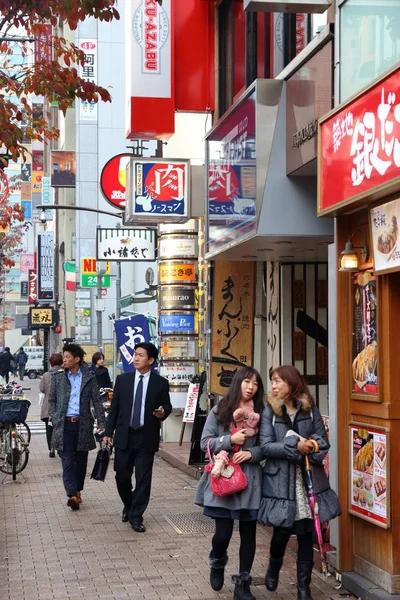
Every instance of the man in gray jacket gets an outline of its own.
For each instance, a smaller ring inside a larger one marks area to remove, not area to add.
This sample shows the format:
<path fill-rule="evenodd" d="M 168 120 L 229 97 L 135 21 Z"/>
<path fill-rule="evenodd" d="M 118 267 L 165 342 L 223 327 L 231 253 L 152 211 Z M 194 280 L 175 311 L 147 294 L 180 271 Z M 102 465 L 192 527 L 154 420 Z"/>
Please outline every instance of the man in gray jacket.
<path fill-rule="evenodd" d="M 49 398 L 49 415 L 53 428 L 52 440 L 53 448 L 60 453 L 63 469 L 63 481 L 68 498 L 67 505 L 73 510 L 78 510 L 82 501 L 81 496 L 87 469 L 88 451 L 96 447 L 93 432 L 94 421 L 91 410 L 92 405 L 97 419 L 98 433 L 103 432 L 105 425 L 105 415 L 95 376 L 87 369 L 81 368 L 84 355 L 83 349 L 77 344 L 72 343 L 64 345 L 63 352 L 63 364 L 64 370 L 55 374 L 52 379 Z"/>

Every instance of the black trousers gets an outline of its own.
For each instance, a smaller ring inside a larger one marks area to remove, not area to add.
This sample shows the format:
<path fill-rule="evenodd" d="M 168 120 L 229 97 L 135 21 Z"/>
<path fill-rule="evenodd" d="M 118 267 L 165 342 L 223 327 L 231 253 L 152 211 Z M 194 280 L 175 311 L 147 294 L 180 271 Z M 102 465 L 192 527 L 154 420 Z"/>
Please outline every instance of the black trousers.
<path fill-rule="evenodd" d="M 41 420 L 45 423 L 46 431 L 46 438 L 49 452 L 52 448 L 52 435 L 53 429 L 52 425 L 49 425 L 49 418 L 44 418 Z"/>
<path fill-rule="evenodd" d="M 239 567 L 240 573 L 246 572 L 250 573 L 254 560 L 256 548 L 256 531 L 257 521 L 239 521 L 240 544 L 239 555 Z M 215 558 L 220 558 L 224 557 L 227 551 L 231 537 L 232 537 L 234 521 L 228 518 L 215 518 L 215 533 L 212 539 L 212 544 L 213 554 Z"/>
<path fill-rule="evenodd" d="M 143 515 L 148 505 L 150 498 L 154 452 L 146 452 L 144 446 L 144 432 L 129 429 L 128 447 L 124 450 L 116 448 L 114 463 L 115 476 L 118 492 L 131 521 L 136 520 L 143 521 Z M 132 478 L 133 470 L 135 473 L 135 487 L 132 492 Z"/>
<path fill-rule="evenodd" d="M 79 432 L 79 422 L 70 422 L 66 421 L 64 427 L 64 433 L 63 450 L 60 454 L 63 468 L 63 481 L 67 496 L 73 496 L 78 492 L 83 490 L 87 468 L 88 456 L 88 451 L 77 451 Z"/>
<path fill-rule="evenodd" d="M 9 372 L 8 370 L 4 370 L 1 374 L 4 379 L 5 379 L 7 385 L 9 382 Z"/>

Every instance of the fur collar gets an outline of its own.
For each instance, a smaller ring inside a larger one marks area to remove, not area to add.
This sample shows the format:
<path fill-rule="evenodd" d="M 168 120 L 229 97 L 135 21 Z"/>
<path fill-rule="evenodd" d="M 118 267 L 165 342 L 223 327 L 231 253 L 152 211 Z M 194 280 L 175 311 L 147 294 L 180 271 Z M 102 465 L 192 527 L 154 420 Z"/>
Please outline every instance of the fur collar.
<path fill-rule="evenodd" d="M 284 404 L 284 400 L 273 396 L 270 393 L 268 396 L 268 403 L 271 407 L 275 415 L 281 417 L 283 416 L 283 411 L 282 409 Z M 311 397 L 304 394 L 298 398 L 297 403 L 297 407 L 301 410 L 306 412 L 310 412 L 312 408 L 313 403 Z"/>

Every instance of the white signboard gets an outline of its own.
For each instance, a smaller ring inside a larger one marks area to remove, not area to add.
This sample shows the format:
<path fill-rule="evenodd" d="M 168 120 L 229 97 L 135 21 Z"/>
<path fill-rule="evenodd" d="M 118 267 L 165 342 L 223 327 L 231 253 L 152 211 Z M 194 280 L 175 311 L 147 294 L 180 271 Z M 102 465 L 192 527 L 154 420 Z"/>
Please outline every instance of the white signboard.
<path fill-rule="evenodd" d="M 193 258 L 198 256 L 197 242 L 197 238 L 192 236 L 185 238 L 174 236 L 161 238 L 159 244 L 159 259 L 177 258 L 175 257 L 184 258 Z"/>
<path fill-rule="evenodd" d="M 195 419 L 196 408 L 197 408 L 199 390 L 200 388 L 198 383 L 194 384 L 192 382 L 189 386 L 183 417 L 183 422 L 189 422 L 193 423 Z"/>
<path fill-rule="evenodd" d="M 164 0 L 162 6 L 155 0 L 131 0 L 132 20 L 130 33 L 133 37 L 131 48 L 131 97 L 171 98 L 171 0 Z"/>
<path fill-rule="evenodd" d="M 85 61 L 84 66 L 79 66 L 79 76 L 86 81 L 88 81 L 97 84 L 97 48 L 98 44 L 96 39 L 81 39 L 79 43 L 79 49 L 85 53 Z M 89 122 L 97 122 L 98 116 L 98 104 L 94 102 L 88 102 L 85 100 L 80 100 L 79 109 L 79 120 Z"/>
<path fill-rule="evenodd" d="M 132 261 L 136 262 L 143 261 L 156 261 L 156 231 L 148 229 L 125 229 L 119 228 L 97 229 L 97 230 L 97 259 L 101 260 L 124 261 L 122 262 Z"/>
<path fill-rule="evenodd" d="M 173 364 L 169 363 L 168 365 L 161 365 L 159 368 L 159 374 L 164 377 L 168 380 L 171 387 L 185 387 L 189 386 L 190 381 L 196 373 L 196 363 L 179 363 Z"/>

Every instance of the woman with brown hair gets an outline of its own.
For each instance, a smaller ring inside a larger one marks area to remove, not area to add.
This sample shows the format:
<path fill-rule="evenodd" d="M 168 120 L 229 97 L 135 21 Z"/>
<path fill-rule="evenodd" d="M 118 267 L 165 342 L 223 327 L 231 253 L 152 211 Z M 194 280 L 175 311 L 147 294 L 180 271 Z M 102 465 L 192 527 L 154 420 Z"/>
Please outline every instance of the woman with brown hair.
<path fill-rule="evenodd" d="M 323 468 L 322 462 L 329 450 L 329 445 L 321 415 L 310 394 L 307 384 L 297 369 L 292 366 L 283 366 L 274 369 L 271 374 L 271 383 L 272 391 L 268 398 L 268 404 L 263 413 L 260 428 L 260 445 L 267 460 L 263 469 L 262 498 L 259 513 L 259 520 L 261 524 L 274 527 L 270 550 L 270 559 L 265 578 L 265 585 L 269 591 L 276 591 L 278 584 L 279 574 L 287 544 L 291 535 L 296 534 L 298 543 L 297 566 L 298 600 L 312 600 L 310 587 L 313 564 L 313 519 L 306 492 L 303 475 L 304 463 L 304 456 L 307 455 L 313 468 L 314 482 L 318 498 L 321 522 L 329 521 L 339 515 L 341 511 L 337 495 L 331 489 Z"/>
<path fill-rule="evenodd" d="M 40 419 L 45 422 L 47 443 L 49 452 L 49 457 L 55 457 L 55 451 L 52 445 L 52 434 L 53 428 L 49 421 L 49 409 L 48 402 L 52 378 L 56 372 L 62 368 L 63 360 L 62 354 L 58 353 L 51 354 L 49 361 L 51 366 L 51 370 L 44 374 L 40 382 L 39 388 L 40 392 L 44 394 L 43 403 L 42 401 Z"/>

